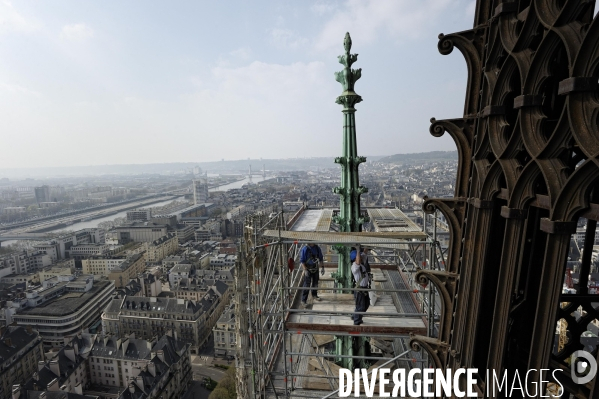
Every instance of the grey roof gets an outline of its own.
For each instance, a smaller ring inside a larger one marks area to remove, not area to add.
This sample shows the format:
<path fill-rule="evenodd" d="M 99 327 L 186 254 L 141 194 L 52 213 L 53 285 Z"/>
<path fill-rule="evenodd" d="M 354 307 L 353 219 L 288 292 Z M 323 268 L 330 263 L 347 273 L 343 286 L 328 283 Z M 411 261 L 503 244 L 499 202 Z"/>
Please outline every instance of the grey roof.
<path fill-rule="evenodd" d="M 48 399 L 97 399 L 100 397 L 96 396 L 82 395 L 73 393 L 69 393 L 61 391 L 36 391 L 30 390 L 23 393 L 25 394 L 21 393 L 21 398 L 26 399 L 39 399 L 43 392 L 45 394 L 45 398 Z"/>
<path fill-rule="evenodd" d="M 58 377 L 59 386 L 63 384 L 69 376 L 85 360 L 80 354 L 87 351 L 91 348 L 90 356 L 126 359 L 147 359 L 154 364 L 156 372 L 155 377 L 145 368 L 138 376 L 139 380 L 134 381 L 132 393 L 126 386 L 118 399 L 145 399 L 150 391 L 154 389 L 160 381 L 168 372 L 173 363 L 178 362 L 190 346 L 167 335 L 162 336 L 157 342 L 151 345 L 150 341 L 132 338 L 121 340 L 113 337 L 99 336 L 83 334 L 78 336 L 60 351 L 54 359 L 58 361 L 60 372 L 60 377 L 53 373 L 47 365 L 37 372 L 25 385 L 26 394 L 22 397 L 28 399 L 38 399 L 42 389 L 46 388 L 48 384 Z M 61 391 L 55 392 L 46 391 L 47 399 L 90 399 L 98 397 L 66 393 Z M 75 349 L 76 362 L 71 361 L 65 354 L 65 349 Z M 101 392 L 112 391 L 112 387 L 94 386 L 90 390 Z M 152 357 L 152 352 L 156 353 L 161 350 L 164 355 L 162 360 L 157 356 Z M 122 352 L 126 342 L 126 351 Z"/>
<path fill-rule="evenodd" d="M 173 267 L 170 271 L 171 273 L 176 272 L 181 273 L 189 273 L 191 269 L 191 265 L 187 262 L 187 263 L 180 262 L 180 263 L 174 266 Z"/>
<path fill-rule="evenodd" d="M 0 300 L 13 300 L 19 296 L 23 297 L 25 296 L 25 292 L 27 288 L 27 282 L 22 282 L 20 283 L 0 283 Z"/>
<path fill-rule="evenodd" d="M 142 257 L 142 254 L 138 253 L 133 255 L 122 263 L 114 267 L 113 270 L 119 270 L 123 271 L 127 269 L 136 262 Z"/>
<path fill-rule="evenodd" d="M 75 292 L 69 293 L 68 297 L 58 297 L 48 301 L 33 308 L 25 309 L 18 312 L 18 315 L 43 316 L 62 316 L 73 313 L 75 312 L 86 304 L 95 296 L 105 289 L 112 282 L 107 280 L 101 280 L 99 281 L 95 281 L 92 288 L 88 291 L 80 294 Z"/>
<path fill-rule="evenodd" d="M 141 286 L 141 285 L 137 280 L 133 279 L 128 282 L 125 286 L 119 289 L 117 289 L 117 292 L 122 295 L 128 295 L 132 296 L 140 292 L 142 287 Z"/>
<path fill-rule="evenodd" d="M 124 295 L 123 297 L 115 298 L 109 302 L 109 303 L 105 310 L 106 313 L 118 313 L 120 310 L 125 299 Z"/>
<path fill-rule="evenodd" d="M 216 281 L 214 285 L 214 289 L 219 296 L 222 296 L 228 289 L 228 285 L 225 283 L 221 281 Z"/>
<path fill-rule="evenodd" d="M 62 386 L 69 377 L 86 359 L 81 355 L 88 352 L 92 344 L 90 335 L 75 336 L 71 342 L 63 347 L 51 361 L 57 361 L 59 368 L 59 376 L 51 370 L 49 363 L 46 363 L 43 368 L 39 369 L 32 378 L 27 381 L 24 385 L 26 389 L 32 390 L 45 389 L 54 379 L 58 378 L 58 386 Z M 74 349 L 74 362 L 65 354 L 65 350 L 69 350 Z"/>
<path fill-rule="evenodd" d="M 132 222 L 134 223 L 130 223 L 124 224 L 115 228 L 115 230 L 125 230 L 133 228 L 166 228 L 169 226 L 165 224 L 161 224 L 150 222 Z"/>
<path fill-rule="evenodd" d="M 175 292 L 178 291 L 184 291 L 188 292 L 193 291 L 204 291 L 208 289 L 214 283 L 214 279 L 183 278 L 177 284 L 176 282 L 172 288 L 171 286 L 171 291 Z"/>
<path fill-rule="evenodd" d="M 205 307 L 202 303 L 188 300 L 183 300 L 175 298 L 149 297 L 132 297 L 128 296 L 121 299 L 113 299 L 107 308 L 105 312 L 117 313 L 122 310 L 142 312 L 169 313 L 182 313 L 193 314 Z"/>
<path fill-rule="evenodd" d="M 178 262 L 184 259 L 184 257 L 177 255 L 170 255 L 163 259 L 163 262 Z"/>
<path fill-rule="evenodd" d="M 156 343 L 151 350 L 154 352 L 162 351 L 164 361 L 157 356 L 153 357 L 151 361 L 155 366 L 156 374 L 154 377 L 146 368 L 138 375 L 136 380 L 131 382 L 134 392 L 131 392 L 128 387 L 122 393 L 118 399 L 139 399 L 146 398 L 148 393 L 154 389 L 160 380 L 173 364 L 179 361 L 184 352 L 185 347 L 189 345 L 177 340 L 167 335 L 163 335 Z"/>
<path fill-rule="evenodd" d="M 235 321 L 235 304 L 233 303 L 228 307 L 224 310 L 221 316 L 218 321 L 218 323 L 234 323 Z"/>
<path fill-rule="evenodd" d="M 174 237 L 176 237 L 176 234 L 174 233 L 167 233 L 167 234 L 157 239 L 152 242 L 153 245 L 159 245 L 168 240 Z"/>
<path fill-rule="evenodd" d="M 119 341 L 116 337 L 98 337 L 95 342 L 91 354 L 91 356 L 119 359 L 149 359 L 151 351 L 147 340 L 131 338 L 122 340 Z M 123 353 L 123 346 L 126 350 Z M 126 346 L 122 344 L 127 343 Z"/>
<path fill-rule="evenodd" d="M 146 397 L 146 394 L 137 387 L 138 386 L 133 385 L 134 392 L 132 393 L 130 392 L 129 388 L 125 389 L 119 397 L 118 399 L 142 399 Z"/>
<path fill-rule="evenodd" d="M 34 341 L 39 339 L 39 335 L 37 331 L 33 330 L 27 331 L 26 327 L 19 326 L 15 327 L 9 326 L 4 332 L 0 338 L 0 364 L 4 363 L 8 359 L 12 358 L 16 354 Z M 4 373 L 4 369 L 0 373 Z"/>
<path fill-rule="evenodd" d="M 215 279 L 213 274 L 208 274 L 207 273 L 208 277 L 201 278 L 195 277 L 182 279 L 174 285 L 171 289 L 172 292 L 184 291 L 185 292 L 198 292 L 207 291 L 211 288 L 216 288 L 215 294 L 221 296 L 227 290 L 228 286 L 225 282 L 219 279 Z"/>

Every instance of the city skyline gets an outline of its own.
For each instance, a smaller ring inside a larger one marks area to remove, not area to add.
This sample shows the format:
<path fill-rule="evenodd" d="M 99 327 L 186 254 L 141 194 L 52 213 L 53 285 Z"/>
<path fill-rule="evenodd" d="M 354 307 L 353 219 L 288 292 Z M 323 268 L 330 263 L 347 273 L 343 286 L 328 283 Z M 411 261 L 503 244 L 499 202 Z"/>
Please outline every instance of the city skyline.
<path fill-rule="evenodd" d="M 441 57 L 436 50 L 437 35 L 470 23 L 474 10 L 472 1 L 435 0 L 418 2 L 398 1 L 317 1 L 299 4 L 290 2 L 180 4 L 164 6 L 158 3 L 101 4 L 68 2 L 64 10 L 34 2 L 0 2 L 0 115 L 4 124 L 0 137 L 7 151 L 0 162 L 0 169 L 30 167 L 217 161 L 223 159 L 315 157 L 339 153 L 341 109 L 333 102 L 340 93 L 332 73 L 341 68 L 337 61 L 346 30 L 351 33 L 363 76 L 355 88 L 365 101 L 358 105 L 358 143 L 361 153 L 380 155 L 456 149 L 450 138 L 434 139 L 428 132 L 431 117 L 444 118 L 462 112 L 463 100 L 460 91 L 467 77 L 461 56 Z M 293 145 L 288 145 L 290 140 L 307 141 L 311 146 Z M 401 57 L 417 51 L 418 57 Z"/>

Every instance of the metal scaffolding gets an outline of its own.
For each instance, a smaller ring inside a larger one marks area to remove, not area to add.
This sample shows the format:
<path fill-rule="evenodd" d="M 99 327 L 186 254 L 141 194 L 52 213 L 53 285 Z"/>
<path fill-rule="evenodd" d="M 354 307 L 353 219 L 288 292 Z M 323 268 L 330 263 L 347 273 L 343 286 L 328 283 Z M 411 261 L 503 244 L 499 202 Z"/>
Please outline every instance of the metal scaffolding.
<path fill-rule="evenodd" d="M 310 232 L 294 232 L 288 230 L 297 219 L 297 214 L 289 218 L 283 212 L 261 213 L 247 217 L 237 262 L 235 276 L 236 280 L 237 374 L 237 390 L 239 398 L 322 398 L 338 388 L 338 369 L 348 357 L 364 368 L 380 367 L 386 361 L 391 368 L 433 367 L 425 354 L 418 351 L 420 346 L 411 339 L 415 336 L 435 338 L 441 307 L 434 284 L 426 284 L 421 275 L 424 270 L 444 270 L 444 254 L 436 239 L 436 227 L 424 229 L 434 234 L 415 234 L 419 239 L 412 239 L 405 233 L 394 238 L 393 233 L 362 232 L 358 233 Z M 336 257 L 333 247 L 349 246 L 360 243 L 373 247 L 371 267 L 375 276 L 372 290 L 378 294 L 377 304 L 364 313 L 365 323 L 355 327 L 348 317 L 354 313 L 352 293 L 361 289 L 342 287 L 331 276 L 337 269 Z M 325 253 L 325 275 L 321 279 L 318 290 L 323 302 L 309 302 L 307 308 L 299 307 L 303 281 L 298 259 L 301 247 L 308 242 L 319 244 Z M 340 355 L 335 349 L 335 340 L 341 337 L 354 339 L 357 345 L 368 345 L 358 356 Z M 436 214 L 428 216 L 437 226 Z"/>

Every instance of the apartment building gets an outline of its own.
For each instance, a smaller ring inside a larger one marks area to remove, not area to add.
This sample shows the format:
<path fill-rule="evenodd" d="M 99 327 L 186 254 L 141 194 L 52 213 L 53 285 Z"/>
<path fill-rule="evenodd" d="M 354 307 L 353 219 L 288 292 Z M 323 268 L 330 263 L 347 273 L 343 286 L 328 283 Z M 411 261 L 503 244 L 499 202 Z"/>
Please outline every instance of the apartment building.
<path fill-rule="evenodd" d="M 116 256 L 114 257 L 91 257 L 87 259 L 84 259 L 81 261 L 82 265 L 82 272 L 85 274 L 89 274 L 100 277 L 101 276 L 108 276 L 111 270 L 117 267 L 126 261 L 128 259 L 124 256 Z"/>
<path fill-rule="evenodd" d="M 234 267 L 237 259 L 237 255 L 223 254 L 218 254 L 218 255 L 210 259 L 210 268 L 213 270 L 229 270 Z"/>
<path fill-rule="evenodd" d="M 213 329 L 214 339 L 214 344 L 215 356 L 231 357 L 235 356 L 236 348 L 235 316 L 235 304 L 232 304 L 224 310 Z"/>
<path fill-rule="evenodd" d="M 67 342 L 64 348 L 59 351 L 53 359 L 37 363 L 38 369 L 24 385 L 15 387 L 13 391 L 13 398 L 28 398 L 30 392 L 41 392 L 48 395 L 33 396 L 37 398 L 48 397 L 58 390 L 65 398 L 92 398 L 139 399 L 162 398 L 179 398 L 183 396 L 192 378 L 189 345 L 178 340 L 170 332 L 157 339 L 145 340 L 136 338 L 134 334 L 122 338 L 95 334 L 79 333 Z"/>
<path fill-rule="evenodd" d="M 175 227 L 175 229 L 179 244 L 183 244 L 194 239 L 194 233 L 195 233 L 193 225 L 179 224 Z"/>
<path fill-rule="evenodd" d="M 135 277 L 139 274 L 145 272 L 145 253 L 140 253 L 132 256 L 127 259 L 122 263 L 111 270 L 108 275 L 108 279 L 114 281 L 116 288 L 120 288 L 129 282 L 129 280 Z"/>
<path fill-rule="evenodd" d="M 175 254 L 178 250 L 178 237 L 176 233 L 169 233 L 151 242 L 143 243 L 146 253 L 146 262 L 159 262 L 170 255 Z"/>
<path fill-rule="evenodd" d="M 80 260 L 92 256 L 101 256 L 110 253 L 111 249 L 110 245 L 103 243 L 90 243 L 86 244 L 83 244 L 72 246 L 67 250 L 66 249 L 65 253 L 68 258 L 72 258 L 76 260 Z"/>
<path fill-rule="evenodd" d="M 170 290 L 175 296 L 177 298 L 197 301 L 204 297 L 211 288 L 215 287 L 217 282 L 225 284 L 231 287 L 234 281 L 232 273 L 229 271 L 196 270 L 194 275 L 188 278 L 178 280 L 175 284 L 171 284 Z"/>
<path fill-rule="evenodd" d="M 17 274 L 26 274 L 33 273 L 42 268 L 51 265 L 52 261 L 52 257 L 39 250 L 22 250 L 24 251 L 7 254 L 0 256 L 0 271 L 0 275 Z"/>
<path fill-rule="evenodd" d="M 157 334 L 164 334 L 169 330 L 173 330 L 181 341 L 190 344 L 192 353 L 197 353 L 197 351 L 210 335 L 212 327 L 216 321 L 217 317 L 229 301 L 229 293 L 227 285 L 218 287 L 224 291 L 211 290 L 199 301 L 193 301 L 174 298 L 125 296 L 111 300 L 102 315 L 102 327 L 104 332 L 117 336 L 122 336 L 133 334 L 144 339 L 149 339 Z"/>
<path fill-rule="evenodd" d="M 164 236 L 168 233 L 168 226 L 166 225 L 147 222 L 141 222 L 137 223 L 132 223 L 118 227 L 115 230 L 118 236 L 119 243 L 124 244 L 131 242 L 152 242 Z"/>
<path fill-rule="evenodd" d="M 124 295 L 132 296 L 155 297 L 159 296 L 162 292 L 162 282 L 154 274 L 146 272 L 139 275 L 131 280 L 124 286 L 118 292 Z"/>
<path fill-rule="evenodd" d="M 169 284 L 173 286 L 183 279 L 188 279 L 193 272 L 194 272 L 193 267 L 190 262 L 186 260 L 182 260 L 170 269 L 168 274 Z"/>
<path fill-rule="evenodd" d="M 39 244 L 34 246 L 35 249 L 51 257 L 52 261 L 56 262 L 58 260 L 68 258 L 68 252 L 73 247 L 78 245 L 91 244 L 103 244 L 105 240 L 104 230 L 96 228 L 88 228 L 60 236 L 45 243 Z"/>
<path fill-rule="evenodd" d="M 42 340 L 38 333 L 30 327 L 14 326 L 0 327 L 0 397 L 5 398 L 10 397 L 13 385 L 24 383 L 37 369 L 38 362 L 42 360 L 44 355 L 43 351 Z"/>
<path fill-rule="evenodd" d="M 211 236 L 211 232 L 209 230 L 201 228 L 202 229 L 196 229 L 194 235 L 195 241 L 200 241 L 198 242 L 209 240 Z"/>
<path fill-rule="evenodd" d="M 139 209 L 128 211 L 127 211 L 126 215 L 127 221 L 133 222 L 134 221 L 149 221 L 152 217 L 152 212 L 151 208 L 147 208 L 149 209 Z"/>
<path fill-rule="evenodd" d="M 28 274 L 11 274 L 0 278 L 0 283 L 12 285 L 14 284 L 25 283 L 25 286 L 36 285 L 34 284 L 39 284 L 39 273 L 30 273 Z"/>
<path fill-rule="evenodd" d="M 209 196 L 208 184 L 206 179 L 199 179 L 197 180 L 193 180 L 193 188 L 194 204 L 199 205 L 197 204 L 202 204 L 208 202 Z"/>
<path fill-rule="evenodd" d="M 43 269 L 38 272 L 39 280 L 41 282 L 45 280 L 63 275 L 73 275 L 75 271 L 75 263 L 74 259 L 69 259 L 53 264 Z"/>

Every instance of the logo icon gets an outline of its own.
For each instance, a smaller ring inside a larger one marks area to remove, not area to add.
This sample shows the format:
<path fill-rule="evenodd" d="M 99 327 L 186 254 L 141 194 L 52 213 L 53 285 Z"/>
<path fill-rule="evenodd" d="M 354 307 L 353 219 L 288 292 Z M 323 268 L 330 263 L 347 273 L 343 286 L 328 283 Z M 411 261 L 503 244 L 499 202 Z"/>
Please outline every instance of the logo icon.
<path fill-rule="evenodd" d="M 597 363 L 594 357 L 588 352 L 582 350 L 578 350 L 573 353 L 571 359 L 571 377 L 574 383 L 579 384 L 585 384 L 589 382 L 594 378 L 597 373 Z"/>

